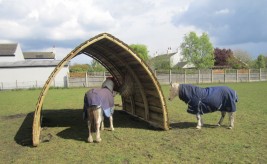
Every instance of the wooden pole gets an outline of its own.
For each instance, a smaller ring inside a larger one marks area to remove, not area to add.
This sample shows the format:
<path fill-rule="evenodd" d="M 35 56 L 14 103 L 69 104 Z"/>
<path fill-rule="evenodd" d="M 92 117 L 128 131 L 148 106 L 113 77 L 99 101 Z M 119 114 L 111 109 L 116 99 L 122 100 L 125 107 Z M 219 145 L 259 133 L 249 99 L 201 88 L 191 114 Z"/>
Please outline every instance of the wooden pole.
<path fill-rule="evenodd" d="M 186 85 L 186 70 L 184 70 L 184 82 Z"/>
<path fill-rule="evenodd" d="M 259 70 L 259 80 L 261 81 L 262 80 L 261 75 L 261 67 Z"/>
<path fill-rule="evenodd" d="M 87 72 L 85 72 L 85 86 L 88 87 L 88 81 Z"/>
<path fill-rule="evenodd" d="M 213 70 L 211 68 L 211 78 L 210 76 L 211 80 L 211 83 L 213 83 Z"/>
<path fill-rule="evenodd" d="M 236 82 L 238 82 L 238 69 L 236 69 Z"/>
<path fill-rule="evenodd" d="M 169 73 L 169 83 L 173 82 L 172 81 L 172 72 L 170 68 Z"/>
<path fill-rule="evenodd" d="M 198 84 L 200 84 L 200 69 L 198 69 Z"/>
<path fill-rule="evenodd" d="M 224 69 L 224 83 L 226 83 L 226 69 Z"/>
<path fill-rule="evenodd" d="M 250 69 L 248 69 L 248 82 L 250 82 Z"/>

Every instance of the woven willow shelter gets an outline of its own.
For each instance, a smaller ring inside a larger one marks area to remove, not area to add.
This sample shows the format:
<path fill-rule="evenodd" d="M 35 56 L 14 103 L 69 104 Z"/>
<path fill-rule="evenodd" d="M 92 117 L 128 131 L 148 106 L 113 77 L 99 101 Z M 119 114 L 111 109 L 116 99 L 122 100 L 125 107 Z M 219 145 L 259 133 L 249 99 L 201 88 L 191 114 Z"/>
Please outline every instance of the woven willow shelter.
<path fill-rule="evenodd" d="M 69 53 L 56 67 L 47 80 L 39 96 L 34 115 L 33 128 L 33 145 L 36 146 L 40 143 L 41 123 L 41 112 L 44 99 L 51 83 L 56 75 L 67 62 L 68 62 L 74 57 L 80 54 L 85 54 L 101 63 L 110 73 L 114 78 L 117 86 L 123 86 L 125 81 L 125 77 L 130 76 L 132 80 L 133 92 L 130 96 L 122 96 L 122 108 L 128 113 L 136 116 L 155 126 L 165 130 L 169 130 L 169 126 L 167 110 L 165 99 L 160 86 L 156 78 L 153 73 L 146 64 L 136 53 L 131 50 L 129 46 L 113 36 L 107 33 L 102 33 L 88 40 L 81 44 Z"/>

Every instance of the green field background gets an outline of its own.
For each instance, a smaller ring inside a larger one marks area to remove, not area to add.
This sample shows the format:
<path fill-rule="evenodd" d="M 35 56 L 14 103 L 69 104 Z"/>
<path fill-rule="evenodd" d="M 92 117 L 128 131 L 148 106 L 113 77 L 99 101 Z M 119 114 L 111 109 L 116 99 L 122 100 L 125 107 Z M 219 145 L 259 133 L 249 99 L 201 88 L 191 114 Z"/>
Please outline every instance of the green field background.
<path fill-rule="evenodd" d="M 32 118 L 40 91 L 38 89 L 32 90 L 0 91 L 0 163 L 239 163 L 267 163 L 267 132 L 266 127 L 267 123 L 267 82 L 249 83 L 210 84 L 200 85 L 202 87 L 218 85 L 226 85 L 237 91 L 239 98 L 236 115 L 235 124 L 235 128 L 231 130 L 227 129 L 228 122 L 228 118 L 225 118 L 223 126 L 219 127 L 215 126 L 221 116 L 219 112 L 204 115 L 204 127 L 200 130 L 195 130 L 196 120 L 195 116 L 187 113 L 185 104 L 177 97 L 171 102 L 167 101 L 169 86 L 162 86 L 166 101 L 170 125 L 172 129 L 168 131 L 164 131 L 156 129 L 144 122 L 123 112 L 118 107 L 115 111 L 114 116 L 114 121 L 115 131 L 105 130 L 101 132 L 102 142 L 98 144 L 86 142 L 88 134 L 86 123 L 82 118 L 83 97 L 88 88 L 50 89 L 45 99 L 43 110 L 43 128 L 41 137 L 42 143 L 37 147 L 31 147 Z M 121 103 L 120 97 L 116 96 L 115 103 Z"/>

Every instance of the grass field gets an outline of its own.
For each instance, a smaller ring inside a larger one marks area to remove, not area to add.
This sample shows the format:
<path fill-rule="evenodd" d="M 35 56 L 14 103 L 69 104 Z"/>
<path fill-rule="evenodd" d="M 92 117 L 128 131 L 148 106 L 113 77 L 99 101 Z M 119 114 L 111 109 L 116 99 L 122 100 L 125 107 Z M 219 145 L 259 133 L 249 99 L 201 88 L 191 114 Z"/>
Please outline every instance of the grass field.
<path fill-rule="evenodd" d="M 166 100 L 168 109 L 168 113 L 172 130 L 164 131 L 152 129 L 148 124 L 117 109 L 114 114 L 114 120 L 115 132 L 105 130 L 101 132 L 102 142 L 98 144 L 86 142 L 87 136 L 87 128 L 86 123 L 82 119 L 83 95 L 87 89 L 83 88 L 71 89 L 50 89 L 45 100 L 43 113 L 44 117 L 44 127 L 42 133 L 42 143 L 37 147 L 31 147 L 32 117 L 40 90 L 0 91 L 0 163 L 238 163 L 267 163 L 267 93 L 267 82 L 252 83 L 224 84 L 238 91 L 239 100 L 236 113 L 235 128 L 232 130 L 227 129 L 228 119 L 225 119 L 224 126 L 220 127 L 215 126 L 220 116 L 218 112 L 206 115 L 204 115 L 204 127 L 200 130 L 195 130 L 196 122 L 195 116 L 186 113 L 186 105 L 177 98 L 170 102 Z M 162 86 L 163 93 L 167 98 L 169 86 Z M 116 102 L 120 101 L 119 97 L 116 97 Z M 200 86 L 210 86 L 210 84 Z"/>

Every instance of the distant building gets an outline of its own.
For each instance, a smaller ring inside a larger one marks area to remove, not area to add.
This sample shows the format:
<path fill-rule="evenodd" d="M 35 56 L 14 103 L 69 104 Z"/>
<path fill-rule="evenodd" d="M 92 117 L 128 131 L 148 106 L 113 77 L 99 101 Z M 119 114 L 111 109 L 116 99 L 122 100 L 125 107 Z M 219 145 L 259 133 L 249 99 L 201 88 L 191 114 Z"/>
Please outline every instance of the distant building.
<path fill-rule="evenodd" d="M 20 46 L 18 43 L 13 43 L 15 44 L 0 44 L 0 60 L 1 64 L 3 62 L 10 62 L 23 61 L 24 59 L 23 55 L 21 55 L 22 53 Z"/>
<path fill-rule="evenodd" d="M 24 59 L 27 60 L 55 60 L 55 54 L 52 52 L 23 52 Z"/>
<path fill-rule="evenodd" d="M 0 90 L 6 89 L 29 88 L 43 87 L 43 86 L 51 73 L 61 60 L 55 60 L 55 54 L 52 52 L 22 52 L 20 45 L 17 43 L 12 43 L 10 44 L 0 44 Z M 67 63 L 56 76 L 52 84 L 50 85 L 57 87 L 62 87 L 67 86 L 67 78 L 69 71 L 69 66 Z"/>
<path fill-rule="evenodd" d="M 152 62 L 155 68 L 164 68 L 168 67 L 172 68 L 176 67 L 183 68 L 194 68 L 195 66 L 189 62 L 183 61 L 183 58 L 179 51 L 175 52 L 172 52 L 171 48 L 168 48 L 167 52 L 166 54 L 156 55 L 153 59 L 152 57 Z"/>

